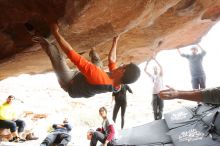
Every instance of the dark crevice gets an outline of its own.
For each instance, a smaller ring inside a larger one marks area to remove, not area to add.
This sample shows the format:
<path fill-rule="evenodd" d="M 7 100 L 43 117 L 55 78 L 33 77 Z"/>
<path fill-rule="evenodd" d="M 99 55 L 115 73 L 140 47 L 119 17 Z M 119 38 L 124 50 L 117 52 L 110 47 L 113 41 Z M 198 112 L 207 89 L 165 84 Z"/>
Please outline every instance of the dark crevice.
<path fill-rule="evenodd" d="M 177 4 L 176 9 L 178 11 L 186 10 L 187 8 L 187 10 L 192 9 L 193 6 L 196 1 L 197 0 L 182 0 Z"/>
<path fill-rule="evenodd" d="M 189 15 L 193 15 L 193 14 L 198 12 L 200 9 L 200 7 L 198 7 L 198 4 L 196 8 L 196 0 L 183 0 L 179 2 L 175 7 L 176 14 L 179 16 Z"/>
<path fill-rule="evenodd" d="M 207 10 L 205 12 L 202 16 L 201 19 L 203 20 L 208 19 L 212 21 L 218 21 L 216 20 L 220 19 L 220 6 L 216 6 L 211 8 L 210 8 Z"/>
<path fill-rule="evenodd" d="M 161 39 L 158 43 L 157 47 L 160 47 L 162 45 L 163 41 Z"/>

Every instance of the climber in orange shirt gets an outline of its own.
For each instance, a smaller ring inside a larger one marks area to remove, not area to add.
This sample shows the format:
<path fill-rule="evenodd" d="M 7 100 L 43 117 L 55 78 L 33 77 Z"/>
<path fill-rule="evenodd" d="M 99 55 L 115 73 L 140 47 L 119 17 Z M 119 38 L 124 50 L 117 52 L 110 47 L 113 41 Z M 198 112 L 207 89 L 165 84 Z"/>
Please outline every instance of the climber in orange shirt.
<path fill-rule="evenodd" d="M 40 43 L 40 44 L 50 58 L 52 65 L 57 76 L 60 84 L 63 89 L 68 92 L 70 96 L 74 98 L 83 97 L 90 97 L 100 93 L 111 92 L 119 87 L 120 84 L 129 84 L 135 82 L 139 78 L 140 74 L 140 70 L 138 66 L 133 63 L 121 66 L 116 69 L 116 49 L 119 36 L 113 38 L 113 43 L 109 53 L 108 58 L 109 63 L 108 65 L 110 73 L 107 73 L 100 68 L 95 65 L 84 58 L 76 52 L 73 49 L 67 41 L 63 38 L 59 32 L 59 28 L 56 23 L 51 25 L 51 29 L 52 33 L 59 45 L 62 50 L 74 64 L 78 69 L 80 71 L 72 71 L 68 66 L 66 62 L 65 58 L 53 42 L 52 44 L 42 37 L 35 37 L 34 40 Z"/>

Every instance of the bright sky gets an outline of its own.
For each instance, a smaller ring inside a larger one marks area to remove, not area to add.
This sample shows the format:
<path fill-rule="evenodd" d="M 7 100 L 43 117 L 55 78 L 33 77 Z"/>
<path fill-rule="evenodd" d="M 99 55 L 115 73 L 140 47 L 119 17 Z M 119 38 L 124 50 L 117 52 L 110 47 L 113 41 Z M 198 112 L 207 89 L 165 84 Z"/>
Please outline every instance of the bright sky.
<path fill-rule="evenodd" d="M 207 82 L 207 87 L 212 87 L 219 86 L 220 84 L 220 80 L 219 76 L 220 74 L 220 70 L 217 65 L 220 60 L 220 42 L 219 38 L 220 30 L 220 23 L 218 23 L 211 29 L 207 35 L 203 37 L 200 43 L 200 44 L 207 53 L 203 61 L 203 65 L 206 75 Z M 187 88 L 191 88 L 191 82 L 189 70 L 189 66 L 188 61 L 184 58 L 180 57 L 176 50 L 171 50 L 173 51 L 165 51 L 161 52 L 158 56 L 158 60 L 159 58 L 163 64 L 165 71 L 165 78 L 164 78 L 169 84 L 174 85 L 177 87 L 181 87 L 183 89 Z M 187 53 L 190 51 L 189 47 L 185 47 L 187 48 L 182 48 L 182 51 L 184 51 Z"/>
<path fill-rule="evenodd" d="M 176 49 L 172 49 L 174 50 L 166 50 L 159 52 L 156 58 L 160 62 L 163 67 L 164 73 L 164 84 L 166 84 L 178 89 L 182 89 L 184 90 L 191 89 L 191 80 L 190 76 L 188 60 L 184 58 L 181 57 L 178 53 Z M 220 42 L 219 38 L 220 30 L 220 23 L 217 23 L 208 33 L 207 35 L 203 37 L 200 43 L 200 44 L 207 53 L 203 60 L 203 66 L 206 74 L 207 88 L 211 87 L 215 87 L 220 85 L 220 70 L 218 64 L 219 62 L 220 64 Z M 152 85 L 148 83 L 151 82 L 148 77 L 143 71 L 142 75 L 140 80 L 132 86 L 139 83 L 139 87 L 136 89 L 139 89 L 141 84 L 141 86 L 146 88 Z M 182 48 L 181 47 L 181 52 L 186 53 L 190 53 L 190 46 Z M 144 63 L 140 65 L 141 69 L 143 70 L 145 63 Z"/>

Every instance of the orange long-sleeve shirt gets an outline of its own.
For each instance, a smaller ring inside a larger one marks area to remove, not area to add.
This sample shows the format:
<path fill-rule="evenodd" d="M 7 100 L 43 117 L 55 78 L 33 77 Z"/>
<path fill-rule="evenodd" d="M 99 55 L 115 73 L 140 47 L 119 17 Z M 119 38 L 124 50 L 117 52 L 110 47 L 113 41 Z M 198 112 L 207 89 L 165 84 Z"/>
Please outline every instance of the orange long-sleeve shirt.
<path fill-rule="evenodd" d="M 78 77 L 81 78 L 77 80 L 73 79 L 73 86 L 72 84 L 71 90 L 69 94 L 73 96 L 71 97 L 76 96 L 72 94 L 77 94 L 76 88 L 80 88 L 75 86 L 75 84 L 79 84 L 77 85 L 83 84 L 81 88 L 80 89 L 82 90 L 77 92 L 81 92 L 80 95 L 75 95 L 78 96 L 84 96 L 83 93 L 87 94 L 86 97 L 92 96 L 95 94 L 107 92 L 111 92 L 109 87 L 110 85 L 112 89 L 113 87 L 113 83 L 112 79 L 108 76 L 108 74 L 95 65 L 90 62 L 80 55 L 73 50 L 72 50 L 67 54 L 70 60 L 76 65 L 79 70 L 83 75 L 84 77 L 82 77 Z M 116 68 L 116 64 L 113 62 L 109 62 L 109 70 L 110 72 Z M 85 76 L 86 80 L 86 81 L 82 83 L 79 80 L 84 80 L 84 79 Z M 108 86 L 108 90 L 106 87 L 103 86 Z M 74 82 L 78 82 L 76 83 L 74 83 Z"/>
<path fill-rule="evenodd" d="M 88 82 L 91 84 L 113 84 L 112 79 L 109 78 L 108 74 L 95 65 L 90 62 L 77 53 L 73 50 L 68 53 L 68 56 L 73 63 L 75 64 L 82 74 L 86 77 Z M 111 62 L 109 64 L 109 70 L 112 71 L 116 67 L 115 63 Z"/>

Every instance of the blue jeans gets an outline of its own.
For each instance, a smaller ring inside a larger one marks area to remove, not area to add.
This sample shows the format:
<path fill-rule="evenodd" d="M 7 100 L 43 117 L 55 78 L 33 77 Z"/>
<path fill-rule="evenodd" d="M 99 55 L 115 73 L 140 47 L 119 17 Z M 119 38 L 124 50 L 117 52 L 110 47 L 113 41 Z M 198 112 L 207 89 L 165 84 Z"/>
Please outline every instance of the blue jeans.
<path fill-rule="evenodd" d="M 206 76 L 202 76 L 198 77 L 192 77 L 191 84 L 192 82 L 192 88 L 195 89 L 202 89 L 206 88 L 206 83 L 205 85 L 206 80 Z"/>
<path fill-rule="evenodd" d="M 54 133 L 50 133 L 43 141 L 40 146 L 49 146 L 53 144 L 57 144 L 59 146 L 67 146 L 67 145 L 71 140 L 71 136 L 69 134 L 65 133 L 53 132 Z"/>
<path fill-rule="evenodd" d="M 164 104 L 163 100 L 160 98 L 158 94 L 153 94 L 152 107 L 153 105 L 154 119 L 157 120 L 162 119 L 162 115 Z"/>
<path fill-rule="evenodd" d="M 10 132 L 15 132 L 17 129 L 18 126 L 18 133 L 23 132 L 24 131 L 25 123 L 23 120 L 19 120 L 19 119 L 14 121 L 10 120 L 0 120 L 0 128 L 10 129 Z"/>
<path fill-rule="evenodd" d="M 104 144 L 107 137 L 107 136 L 102 133 L 98 131 L 95 131 L 92 136 L 91 143 L 90 141 L 90 146 L 96 146 L 98 141 L 99 141 L 103 144 Z M 113 146 L 112 141 L 111 141 L 106 145 L 109 146 Z"/>

